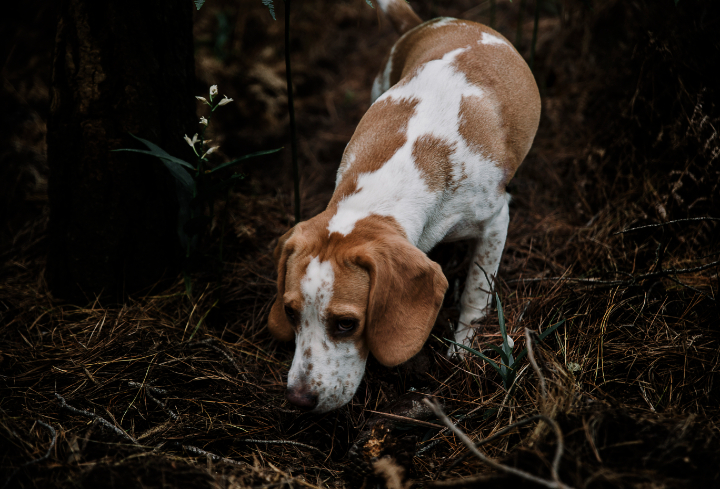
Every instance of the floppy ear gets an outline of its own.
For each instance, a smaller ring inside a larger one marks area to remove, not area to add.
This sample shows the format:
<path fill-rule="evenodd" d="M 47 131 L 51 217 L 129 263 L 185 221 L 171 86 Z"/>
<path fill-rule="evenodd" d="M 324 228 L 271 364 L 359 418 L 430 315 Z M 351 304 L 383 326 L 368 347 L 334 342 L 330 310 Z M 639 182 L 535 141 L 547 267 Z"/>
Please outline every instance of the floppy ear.
<path fill-rule="evenodd" d="M 403 236 L 395 236 L 377 243 L 363 251 L 359 258 L 359 264 L 370 272 L 370 291 L 365 333 L 369 349 L 379 362 L 386 366 L 395 366 L 409 359 L 420 351 L 434 324 L 445 294 L 448 284 L 440 266 L 431 260 L 421 251 L 412 245 Z"/>
<path fill-rule="evenodd" d="M 288 258 L 292 253 L 293 249 L 292 245 L 287 243 L 289 239 L 295 231 L 297 227 L 293 227 L 279 239 L 278 243 L 274 251 L 274 257 L 278 274 L 277 282 L 278 288 L 277 296 L 268 317 L 268 328 L 271 334 L 277 339 L 283 341 L 289 341 L 293 339 L 295 334 L 293 329 L 285 314 L 283 298 L 285 291 L 286 266 Z"/>

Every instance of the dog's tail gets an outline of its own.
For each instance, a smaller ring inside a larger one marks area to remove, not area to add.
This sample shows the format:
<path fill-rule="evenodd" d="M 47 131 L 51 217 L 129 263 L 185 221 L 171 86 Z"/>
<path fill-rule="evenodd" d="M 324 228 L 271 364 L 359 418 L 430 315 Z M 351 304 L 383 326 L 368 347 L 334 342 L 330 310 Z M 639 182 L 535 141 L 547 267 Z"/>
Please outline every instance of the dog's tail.
<path fill-rule="evenodd" d="M 404 0 L 376 0 L 380 8 L 389 18 L 395 29 L 399 34 L 403 34 L 409 30 L 422 23 L 422 21 L 413 10 L 411 6 Z"/>

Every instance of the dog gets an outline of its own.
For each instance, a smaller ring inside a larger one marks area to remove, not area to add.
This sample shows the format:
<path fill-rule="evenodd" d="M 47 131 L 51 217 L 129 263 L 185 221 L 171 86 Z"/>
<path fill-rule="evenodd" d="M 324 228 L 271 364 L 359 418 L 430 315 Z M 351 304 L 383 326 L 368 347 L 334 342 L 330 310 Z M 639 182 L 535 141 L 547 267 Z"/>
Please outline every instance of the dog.
<path fill-rule="evenodd" d="M 371 89 L 373 101 L 346 147 L 336 177 L 336 188 L 325 212 L 295 226 L 280 238 L 274 253 L 278 274 L 276 299 L 269 314 L 268 327 L 272 335 L 282 341 L 296 340 L 296 350 L 288 376 L 286 397 L 291 404 L 319 414 L 348 404 L 359 386 L 369 353 L 385 366 L 396 366 L 418 353 L 432 330 L 448 285 L 440 266 L 425 255 L 438 243 L 469 239 L 476 240 L 467 281 L 462 295 L 460 317 L 454 336 L 458 343 L 470 346 L 476 322 L 485 316 L 507 233 L 509 215 L 507 185 L 530 149 L 539 124 L 540 97 L 534 78 L 524 59 L 502 35 L 479 23 L 442 17 L 423 23 L 405 0 L 377 0 L 379 5 L 401 36 L 388 55 Z"/>

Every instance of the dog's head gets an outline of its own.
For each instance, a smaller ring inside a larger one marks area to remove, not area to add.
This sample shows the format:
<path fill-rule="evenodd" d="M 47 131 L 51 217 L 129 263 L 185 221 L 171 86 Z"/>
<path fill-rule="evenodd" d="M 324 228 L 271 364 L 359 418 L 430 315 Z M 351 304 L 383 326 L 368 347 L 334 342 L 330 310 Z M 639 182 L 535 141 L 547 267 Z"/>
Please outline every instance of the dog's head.
<path fill-rule="evenodd" d="M 268 324 L 271 333 L 278 339 L 288 341 L 295 338 L 296 351 L 288 377 L 287 399 L 295 405 L 320 413 L 341 407 L 352 398 L 363 376 L 367 357 L 370 352 L 384 365 L 393 366 L 408 360 L 420 350 L 433 326 L 447 287 L 447 282 L 439 266 L 409 242 L 394 224 L 376 216 L 371 216 L 358 222 L 354 230 L 346 236 L 336 233 L 329 234 L 326 228 L 314 225 L 311 221 L 297 225 L 281 238 L 275 250 L 275 259 L 278 271 L 278 295 L 269 315 Z"/>

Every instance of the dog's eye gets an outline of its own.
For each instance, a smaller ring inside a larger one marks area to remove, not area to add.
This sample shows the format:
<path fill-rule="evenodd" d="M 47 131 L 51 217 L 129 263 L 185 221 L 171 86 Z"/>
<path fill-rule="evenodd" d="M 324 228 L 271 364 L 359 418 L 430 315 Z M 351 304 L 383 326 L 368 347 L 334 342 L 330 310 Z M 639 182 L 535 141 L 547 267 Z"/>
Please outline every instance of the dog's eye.
<path fill-rule="evenodd" d="M 287 305 L 285 308 L 285 313 L 290 323 L 294 324 L 296 323 L 297 315 L 295 311 Z"/>
<path fill-rule="evenodd" d="M 357 320 L 350 318 L 341 318 L 336 321 L 336 328 L 339 333 L 347 333 L 353 331 L 357 326 Z"/>

